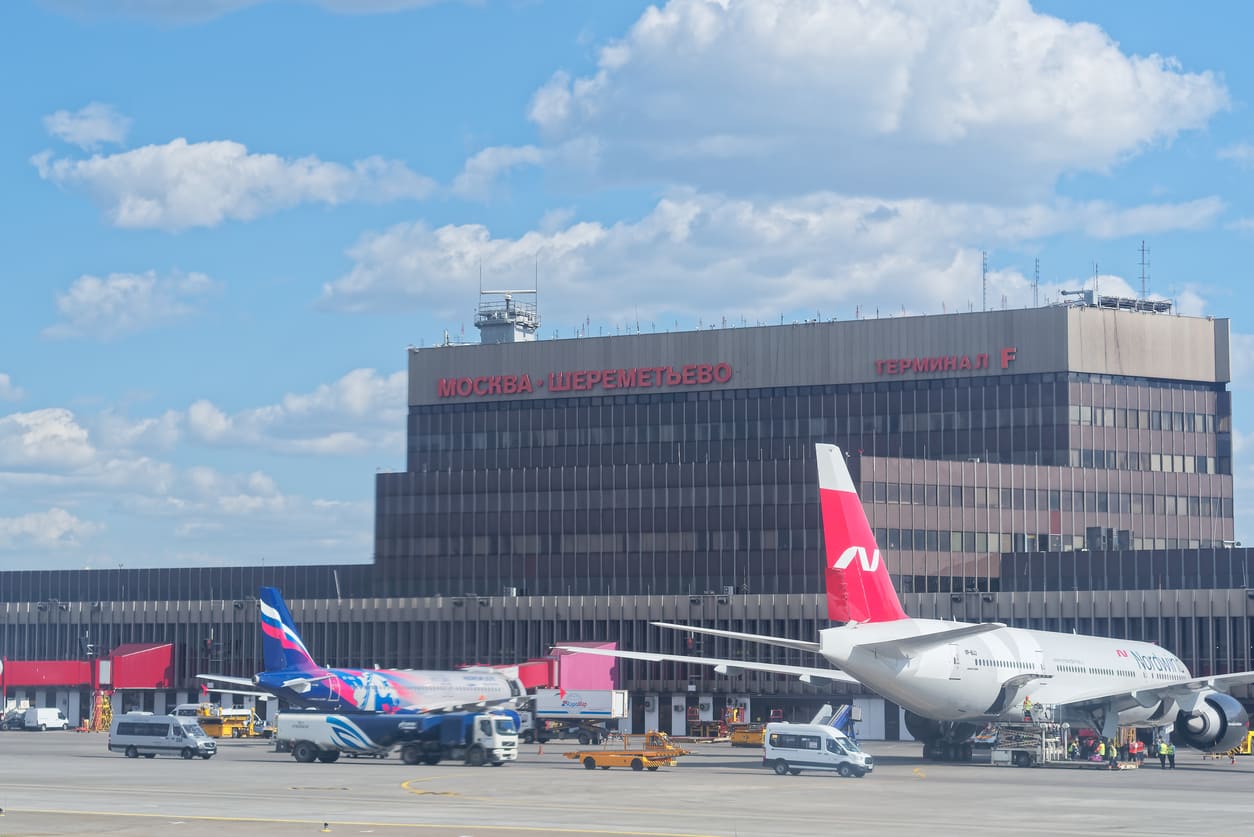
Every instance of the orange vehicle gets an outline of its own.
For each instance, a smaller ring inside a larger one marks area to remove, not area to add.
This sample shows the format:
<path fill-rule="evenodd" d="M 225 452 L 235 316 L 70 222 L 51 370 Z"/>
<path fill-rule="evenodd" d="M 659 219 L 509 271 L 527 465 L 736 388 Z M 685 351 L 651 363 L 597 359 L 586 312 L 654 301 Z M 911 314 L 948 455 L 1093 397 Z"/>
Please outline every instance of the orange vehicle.
<path fill-rule="evenodd" d="M 663 766 L 675 766 L 679 757 L 690 754 L 687 750 L 675 746 L 665 734 L 654 730 L 641 735 L 624 734 L 622 748 L 610 749 L 571 751 L 564 753 L 565 757 L 579 762 L 588 770 L 599 768 L 605 770 L 615 767 L 629 767 L 635 771 L 649 770 L 654 771 Z"/>

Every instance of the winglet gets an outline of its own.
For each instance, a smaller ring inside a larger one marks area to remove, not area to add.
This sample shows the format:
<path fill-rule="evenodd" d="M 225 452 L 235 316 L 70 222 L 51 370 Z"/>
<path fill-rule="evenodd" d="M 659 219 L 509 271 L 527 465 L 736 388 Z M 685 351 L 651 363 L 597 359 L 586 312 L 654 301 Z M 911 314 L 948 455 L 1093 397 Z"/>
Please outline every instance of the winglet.
<path fill-rule="evenodd" d="M 907 618 L 899 600 L 855 489 L 841 450 L 833 445 L 817 444 L 817 455 L 821 511 L 825 541 L 826 579 L 829 618 L 835 621 L 864 623 L 893 621 Z"/>

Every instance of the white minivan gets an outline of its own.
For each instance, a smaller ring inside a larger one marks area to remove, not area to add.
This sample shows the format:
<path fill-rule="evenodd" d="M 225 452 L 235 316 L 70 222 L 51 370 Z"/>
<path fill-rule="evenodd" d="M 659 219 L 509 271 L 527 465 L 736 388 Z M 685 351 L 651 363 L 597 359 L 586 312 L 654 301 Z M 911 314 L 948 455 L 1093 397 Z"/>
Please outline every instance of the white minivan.
<path fill-rule="evenodd" d="M 27 730 L 43 730 L 54 729 L 67 730 L 69 726 L 68 720 L 61 709 L 53 707 L 33 707 L 26 710 L 23 726 Z"/>
<path fill-rule="evenodd" d="M 771 768 L 779 775 L 799 775 L 803 769 L 833 771 L 844 777 L 861 777 L 873 771 L 873 758 L 861 750 L 855 741 L 833 727 L 816 724 L 768 723 L 765 732 L 763 766 Z"/>
<path fill-rule="evenodd" d="M 130 713 L 114 717 L 109 732 L 108 749 L 112 752 L 122 752 L 128 758 L 137 758 L 141 755 L 150 759 L 159 754 L 178 755 L 185 759 L 191 759 L 197 756 L 207 760 L 216 754 L 216 744 L 204 731 L 195 718 L 145 713 Z"/>

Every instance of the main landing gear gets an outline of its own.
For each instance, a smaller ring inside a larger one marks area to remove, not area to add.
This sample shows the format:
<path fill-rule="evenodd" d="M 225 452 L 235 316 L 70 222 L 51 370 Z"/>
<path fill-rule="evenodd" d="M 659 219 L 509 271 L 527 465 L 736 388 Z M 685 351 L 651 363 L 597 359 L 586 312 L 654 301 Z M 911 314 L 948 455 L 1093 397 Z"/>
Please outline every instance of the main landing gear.
<path fill-rule="evenodd" d="M 915 739 L 923 742 L 923 758 L 930 760 L 953 762 L 967 762 L 972 760 L 972 738 L 978 730 L 975 725 L 968 723 L 930 720 L 909 712 L 904 714 L 907 729 Z"/>

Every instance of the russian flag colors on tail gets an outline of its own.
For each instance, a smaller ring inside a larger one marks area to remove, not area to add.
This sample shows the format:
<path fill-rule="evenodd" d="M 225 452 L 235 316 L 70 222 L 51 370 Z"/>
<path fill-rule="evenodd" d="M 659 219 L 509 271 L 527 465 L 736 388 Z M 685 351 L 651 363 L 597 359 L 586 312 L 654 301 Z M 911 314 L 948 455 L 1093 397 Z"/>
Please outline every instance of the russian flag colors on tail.
<path fill-rule="evenodd" d="M 294 621 L 279 591 L 271 587 L 262 587 L 260 591 L 261 624 L 263 635 L 263 649 L 266 671 L 278 671 L 288 669 L 308 670 L 319 668 L 312 658 L 296 630 Z"/>
<path fill-rule="evenodd" d="M 907 618 L 896 593 L 840 449 L 834 445 L 816 444 L 820 494 L 820 502 L 827 566 L 825 574 L 829 619 L 844 622 L 888 622 Z"/>

